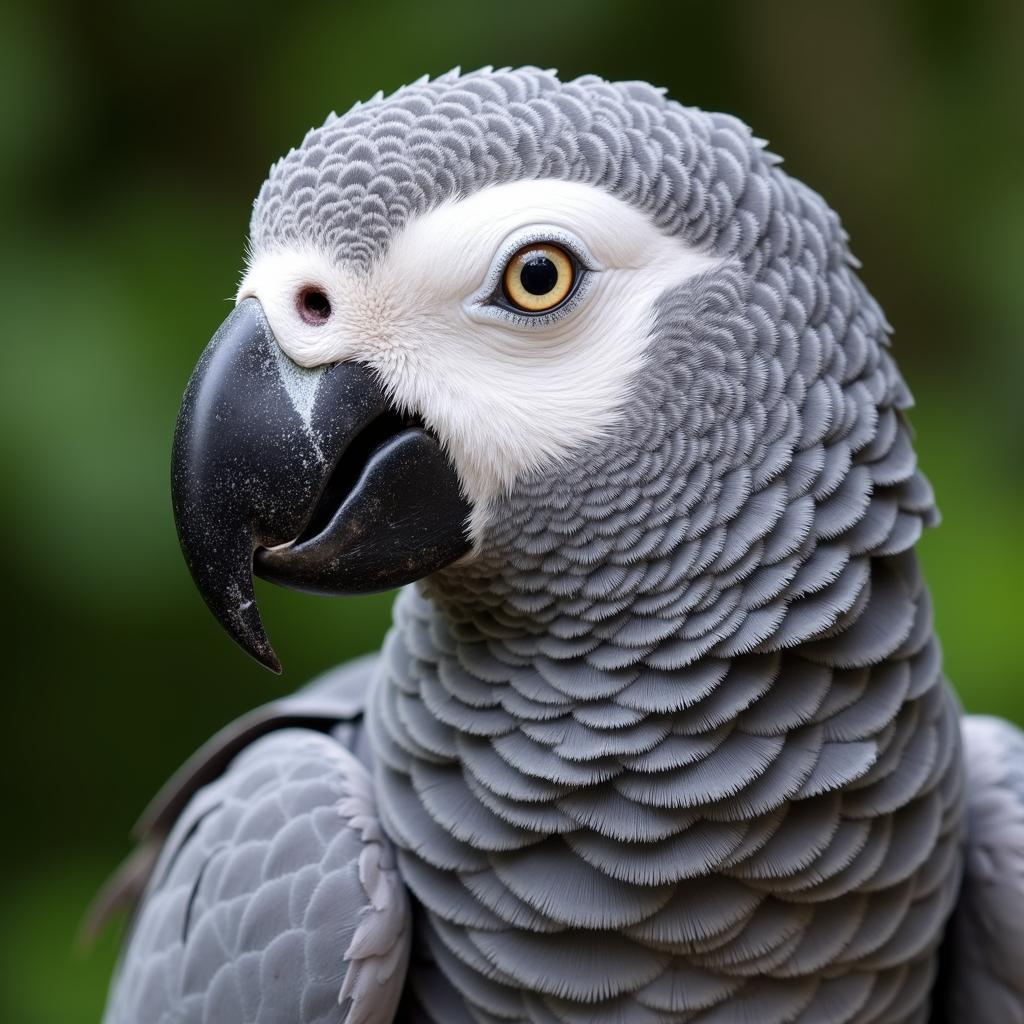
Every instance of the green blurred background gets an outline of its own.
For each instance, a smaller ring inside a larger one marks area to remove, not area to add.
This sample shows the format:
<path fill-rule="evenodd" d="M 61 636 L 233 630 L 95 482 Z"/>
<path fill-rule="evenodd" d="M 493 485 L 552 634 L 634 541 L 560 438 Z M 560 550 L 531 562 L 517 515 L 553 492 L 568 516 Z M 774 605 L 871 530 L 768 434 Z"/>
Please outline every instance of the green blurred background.
<path fill-rule="evenodd" d="M 0 751 L 6 825 L 0 852 L 0 1022 L 63 1024 L 97 1021 L 117 943 L 109 934 L 88 957 L 72 948 L 77 922 L 93 891 L 128 849 L 127 830 L 151 794 L 187 755 L 225 721 L 344 658 L 379 644 L 391 597 L 332 602 L 261 588 L 265 618 L 287 671 L 277 679 L 247 660 L 220 632 L 194 592 L 177 548 L 168 499 L 168 450 L 180 394 L 197 355 L 225 313 L 240 270 L 249 207 L 270 163 L 332 109 L 449 67 L 533 63 L 562 71 L 653 80 L 684 102 L 738 113 L 841 212 L 871 287 L 896 327 L 896 351 L 916 393 L 920 456 L 939 493 L 946 523 L 922 545 L 951 674 L 967 706 L 1024 720 L 1024 680 L 1018 655 L 1022 564 L 1024 252 L 1024 6 L 1018 2 L 800 3 L 507 2 L 239 3 L 59 4 L 45 1 L 0 12 L 0 315 L 3 321 L 0 427 L 3 478 L 5 723 Z"/>

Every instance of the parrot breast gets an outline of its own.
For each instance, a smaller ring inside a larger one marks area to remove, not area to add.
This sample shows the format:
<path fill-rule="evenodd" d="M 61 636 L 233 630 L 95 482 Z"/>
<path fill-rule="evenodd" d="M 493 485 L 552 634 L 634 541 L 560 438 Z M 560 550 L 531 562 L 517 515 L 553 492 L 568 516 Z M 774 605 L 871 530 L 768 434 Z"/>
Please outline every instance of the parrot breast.
<path fill-rule="evenodd" d="M 911 1020 L 928 998 L 937 943 L 958 887 L 963 790 L 956 705 L 941 676 L 930 632 L 878 666 L 839 668 L 789 652 L 703 660 L 678 673 L 635 665 L 598 671 L 579 658 L 558 657 L 535 638 L 497 638 L 446 620 L 432 601 L 407 590 L 400 600 L 369 710 L 382 821 L 400 851 L 400 870 L 428 915 L 419 938 L 475 1010 L 523 1022 L 570 1019 L 680 1021 L 727 1001 L 764 1021 Z M 918 608 L 927 598 L 919 584 L 907 591 L 906 601 Z"/>

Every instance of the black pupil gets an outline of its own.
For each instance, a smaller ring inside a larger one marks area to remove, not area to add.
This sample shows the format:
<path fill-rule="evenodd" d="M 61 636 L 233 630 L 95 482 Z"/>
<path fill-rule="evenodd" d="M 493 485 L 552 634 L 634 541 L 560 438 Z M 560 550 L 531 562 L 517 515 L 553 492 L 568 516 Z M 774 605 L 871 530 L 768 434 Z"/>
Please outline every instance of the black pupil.
<path fill-rule="evenodd" d="M 540 254 L 533 254 L 526 257 L 520 272 L 520 281 L 524 289 L 530 294 L 539 296 L 544 295 L 553 290 L 558 281 L 559 273 L 554 263 L 548 258 Z"/>
<path fill-rule="evenodd" d="M 311 289 L 304 292 L 302 299 L 302 303 L 306 311 L 315 319 L 325 319 L 331 314 L 331 308 L 330 303 L 327 297 L 321 290 Z"/>

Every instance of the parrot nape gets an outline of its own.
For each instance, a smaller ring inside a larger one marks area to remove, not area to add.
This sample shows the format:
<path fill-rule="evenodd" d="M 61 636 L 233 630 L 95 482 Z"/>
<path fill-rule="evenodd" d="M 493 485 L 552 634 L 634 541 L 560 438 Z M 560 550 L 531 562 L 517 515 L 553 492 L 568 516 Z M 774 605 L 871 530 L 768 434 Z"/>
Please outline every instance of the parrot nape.
<path fill-rule="evenodd" d="M 681 106 L 652 86 L 522 68 L 428 78 L 330 118 L 274 166 L 252 209 L 250 256 L 234 308 L 203 354 L 186 391 L 174 443 L 171 490 L 182 549 L 199 591 L 229 634 L 265 665 L 278 668 L 255 602 L 251 573 L 299 590 L 348 595 L 402 586 L 384 648 L 228 725 L 173 778 L 142 821 L 139 847 L 105 893 L 105 907 L 138 901 L 106 1009 L 106 1024 L 675 1024 L 868 1024 L 1024 1022 L 1024 735 L 996 718 L 964 717 L 946 680 L 914 544 L 938 516 L 904 416 L 912 398 L 893 361 L 886 318 L 861 282 L 838 216 L 735 118 Z"/>

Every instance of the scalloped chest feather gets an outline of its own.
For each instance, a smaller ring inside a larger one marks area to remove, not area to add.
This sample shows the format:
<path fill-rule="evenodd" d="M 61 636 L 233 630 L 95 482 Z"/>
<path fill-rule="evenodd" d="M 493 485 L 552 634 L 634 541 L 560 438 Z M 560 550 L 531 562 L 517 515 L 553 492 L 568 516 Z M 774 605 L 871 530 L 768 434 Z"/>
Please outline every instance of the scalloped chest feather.
<path fill-rule="evenodd" d="M 478 1020 L 662 1022 L 720 1020 L 867 1022 L 925 1020 L 938 943 L 957 890 L 963 810 L 957 707 L 941 675 L 927 599 L 912 553 L 871 560 L 869 590 L 852 627 L 809 648 L 697 659 L 678 670 L 642 664 L 598 670 L 583 657 L 556 657 L 542 637 L 500 636 L 501 628 L 454 621 L 414 589 L 401 595 L 370 708 L 382 818 L 399 851 L 403 876 L 426 911 L 418 937 Z M 851 629 L 867 631 L 893 652 L 873 665 L 848 664 Z"/>

